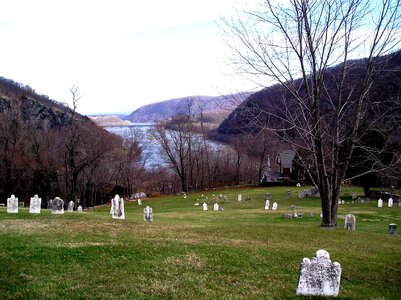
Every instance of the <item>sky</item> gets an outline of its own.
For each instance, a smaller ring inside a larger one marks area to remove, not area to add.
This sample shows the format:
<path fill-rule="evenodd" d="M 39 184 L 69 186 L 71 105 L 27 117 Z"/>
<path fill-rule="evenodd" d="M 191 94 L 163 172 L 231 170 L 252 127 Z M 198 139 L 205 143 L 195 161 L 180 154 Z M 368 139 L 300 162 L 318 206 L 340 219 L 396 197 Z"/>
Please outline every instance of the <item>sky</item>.
<path fill-rule="evenodd" d="M 129 113 L 146 104 L 181 97 L 196 95 L 219 95 L 254 89 L 255 85 L 236 74 L 229 58 L 232 53 L 224 42 L 224 37 L 216 22 L 222 16 L 230 16 L 234 8 L 239 9 L 247 2 L 236 0 L 150 0 L 144 1 L 122 0 L 0 0 L 0 76 L 28 85 L 40 94 L 48 95 L 52 99 L 67 103 L 71 102 L 71 87 L 78 86 L 81 97 L 78 103 L 78 111 L 83 114 L 118 113 Z"/>

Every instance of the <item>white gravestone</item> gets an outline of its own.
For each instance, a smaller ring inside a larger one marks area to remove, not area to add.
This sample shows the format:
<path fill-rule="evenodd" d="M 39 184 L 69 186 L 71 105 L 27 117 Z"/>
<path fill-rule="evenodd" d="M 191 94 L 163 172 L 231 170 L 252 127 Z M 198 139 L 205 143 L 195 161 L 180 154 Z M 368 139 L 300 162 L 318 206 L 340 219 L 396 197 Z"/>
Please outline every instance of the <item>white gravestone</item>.
<path fill-rule="evenodd" d="M 277 202 L 274 202 L 272 206 L 272 210 L 277 210 L 278 205 Z"/>
<path fill-rule="evenodd" d="M 137 202 L 139 206 L 142 205 L 142 200 L 140 199 L 138 199 Z"/>
<path fill-rule="evenodd" d="M 215 211 L 219 211 L 219 204 L 217 203 L 215 203 L 213 209 Z"/>
<path fill-rule="evenodd" d="M 356 219 L 354 215 L 352 214 L 348 214 L 345 216 L 344 227 L 347 230 L 355 231 L 356 221 Z"/>
<path fill-rule="evenodd" d="M 30 204 L 29 213 L 40 214 L 41 206 L 41 198 L 38 197 L 38 195 L 33 195 L 35 196 L 30 199 Z"/>
<path fill-rule="evenodd" d="M 71 200 L 68 204 L 67 211 L 69 212 L 73 212 L 74 206 L 74 202 Z"/>
<path fill-rule="evenodd" d="M 123 198 L 120 198 L 118 194 L 112 199 L 112 206 L 111 210 L 112 218 L 114 219 L 118 219 L 125 220 L 124 202 Z"/>
<path fill-rule="evenodd" d="M 380 198 L 378 201 L 378 208 L 382 208 L 383 206 L 383 200 Z"/>
<path fill-rule="evenodd" d="M 339 292 L 341 273 L 341 265 L 337 262 L 331 262 L 329 253 L 325 250 L 318 250 L 312 260 L 305 258 L 302 260 L 299 273 L 298 286 L 296 290 L 296 295 L 311 296 L 337 296 Z"/>
<path fill-rule="evenodd" d="M 148 221 L 153 222 L 153 209 L 151 207 L 147 206 L 144 209 L 144 221 Z"/>
<path fill-rule="evenodd" d="M 14 196 L 16 195 L 11 195 L 11 197 L 7 199 L 7 213 L 18 213 L 18 198 Z"/>
<path fill-rule="evenodd" d="M 79 213 L 82 213 L 82 207 L 80 204 L 77 209 L 78 214 Z"/>
<path fill-rule="evenodd" d="M 266 200 L 265 205 L 265 210 L 269 210 L 270 204 L 270 200 Z"/>
<path fill-rule="evenodd" d="M 239 203 L 240 202 L 242 201 L 242 196 L 243 195 L 239 194 L 237 199 Z"/>
<path fill-rule="evenodd" d="M 64 214 L 64 202 L 60 197 L 56 197 L 52 202 L 52 208 L 51 206 L 52 212 L 52 214 Z"/>
<path fill-rule="evenodd" d="M 393 199 L 390 197 L 388 200 L 388 207 L 393 207 Z"/>
<path fill-rule="evenodd" d="M 208 206 L 207 203 L 204 202 L 202 205 L 203 209 L 203 211 L 207 211 L 208 210 Z"/>

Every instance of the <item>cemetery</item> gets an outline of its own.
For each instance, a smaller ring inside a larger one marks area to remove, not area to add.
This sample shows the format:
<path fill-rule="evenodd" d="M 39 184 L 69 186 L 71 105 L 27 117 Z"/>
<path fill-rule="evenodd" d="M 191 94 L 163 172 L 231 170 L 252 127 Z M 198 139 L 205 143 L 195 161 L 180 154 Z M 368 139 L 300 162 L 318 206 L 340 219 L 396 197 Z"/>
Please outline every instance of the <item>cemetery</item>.
<path fill-rule="evenodd" d="M 21 200 L 18 195 L 9 196 L 9 207 L 0 207 L 0 299 L 218 299 L 291 299 L 315 296 L 333 296 L 342 299 L 398 299 L 401 294 L 401 238 L 396 226 L 401 224 L 401 207 L 396 205 L 398 198 L 382 200 L 382 205 L 378 206 L 378 199 L 365 199 L 361 188 L 344 186 L 338 208 L 337 230 L 320 229 L 321 202 L 314 194 L 313 188 L 293 186 L 219 190 L 153 198 L 142 198 L 127 202 L 122 195 L 116 195 L 106 204 L 89 209 L 56 197 L 50 203 L 35 195 L 22 208 L 17 205 Z"/>

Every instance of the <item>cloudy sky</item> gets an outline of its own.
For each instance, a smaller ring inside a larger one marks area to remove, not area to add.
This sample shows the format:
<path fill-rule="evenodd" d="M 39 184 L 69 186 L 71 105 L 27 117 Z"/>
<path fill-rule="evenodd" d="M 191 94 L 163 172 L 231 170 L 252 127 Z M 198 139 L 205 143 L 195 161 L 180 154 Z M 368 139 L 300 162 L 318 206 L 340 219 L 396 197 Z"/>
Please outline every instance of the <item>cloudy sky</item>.
<path fill-rule="evenodd" d="M 130 112 L 143 105 L 172 98 L 194 95 L 216 95 L 251 89 L 253 85 L 238 76 L 233 76 L 234 71 L 229 62 L 230 51 L 223 41 L 222 34 L 215 22 L 223 15 L 228 16 L 233 13 L 233 8 L 239 8 L 245 1 L 233 0 L 157 0 L 149 1 L 115 0 L 0 0 L 0 76 L 5 77 L 30 86 L 38 92 L 58 101 L 70 101 L 70 88 L 77 84 L 82 97 L 78 105 L 78 111 L 84 114 L 90 114 L 112 112 Z"/>

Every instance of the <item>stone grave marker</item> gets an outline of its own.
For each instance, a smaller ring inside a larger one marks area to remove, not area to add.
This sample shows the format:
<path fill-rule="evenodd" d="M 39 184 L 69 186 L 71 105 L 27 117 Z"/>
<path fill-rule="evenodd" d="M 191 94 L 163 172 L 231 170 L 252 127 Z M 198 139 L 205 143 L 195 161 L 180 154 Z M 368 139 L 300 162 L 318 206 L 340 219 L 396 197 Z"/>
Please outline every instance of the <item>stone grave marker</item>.
<path fill-rule="evenodd" d="M 305 196 L 304 191 L 299 191 L 298 194 L 298 198 L 300 199 L 305 198 Z"/>
<path fill-rule="evenodd" d="M 345 204 L 345 200 L 342 200 L 342 204 L 344 205 Z"/>
<path fill-rule="evenodd" d="M 69 212 L 73 212 L 74 207 L 74 203 L 72 200 L 69 202 L 68 203 L 67 211 Z"/>
<path fill-rule="evenodd" d="M 207 203 L 204 202 L 202 205 L 203 211 L 207 211 L 208 210 L 208 206 Z"/>
<path fill-rule="evenodd" d="M 389 234 L 392 235 L 397 235 L 397 225 L 395 223 L 391 223 L 390 225 L 389 223 Z"/>
<path fill-rule="evenodd" d="M 18 206 L 22 208 L 26 205 L 25 204 L 24 202 L 18 202 Z"/>
<path fill-rule="evenodd" d="M 348 214 L 345 216 L 344 227 L 347 230 L 355 231 L 356 221 L 356 219 L 354 215 L 352 214 Z"/>
<path fill-rule="evenodd" d="M 298 182 L 296 185 L 296 187 L 301 187 L 301 184 Z"/>
<path fill-rule="evenodd" d="M 287 190 L 285 196 L 287 197 L 291 197 L 291 191 L 289 190 Z"/>
<path fill-rule="evenodd" d="M 319 197 L 319 189 L 315 188 L 312 188 L 311 191 L 311 197 L 315 197 L 313 198 L 318 197 Z"/>
<path fill-rule="evenodd" d="M 265 210 L 269 210 L 270 205 L 270 201 L 268 198 L 265 203 Z"/>
<path fill-rule="evenodd" d="M 310 189 L 305 189 L 304 192 L 304 197 L 311 197 L 312 192 L 311 191 Z"/>
<path fill-rule="evenodd" d="M 32 196 L 30 199 L 30 204 L 29 213 L 40 214 L 41 206 L 41 199 L 36 193 L 33 198 Z"/>
<path fill-rule="evenodd" d="M 378 208 L 382 208 L 383 206 L 383 200 L 380 198 L 378 201 Z"/>
<path fill-rule="evenodd" d="M 137 202 L 140 207 L 142 204 L 142 200 L 140 199 L 138 199 Z"/>
<path fill-rule="evenodd" d="M 272 206 L 272 210 L 277 210 L 278 206 L 277 202 L 274 202 Z"/>
<path fill-rule="evenodd" d="M 144 209 L 144 221 L 151 222 L 153 222 L 153 209 L 151 207 L 147 206 Z"/>
<path fill-rule="evenodd" d="M 51 206 L 52 212 L 52 214 L 64 214 L 64 201 L 59 197 L 55 197 L 52 202 L 52 208 Z"/>
<path fill-rule="evenodd" d="M 122 197 L 121 199 L 117 193 L 113 199 L 112 198 L 111 204 L 112 202 L 111 210 L 112 218 L 114 219 L 118 219 L 125 220 L 125 219 L 124 201 Z"/>
<path fill-rule="evenodd" d="M 265 196 L 265 200 L 271 200 L 271 193 L 270 192 L 266 192 Z"/>
<path fill-rule="evenodd" d="M 388 200 L 388 207 L 393 207 L 393 200 L 391 196 Z"/>
<path fill-rule="evenodd" d="M 78 214 L 79 213 L 82 213 L 82 207 L 80 204 L 77 209 Z"/>
<path fill-rule="evenodd" d="M 239 203 L 240 202 L 242 201 L 242 196 L 243 195 L 239 194 L 237 199 Z"/>
<path fill-rule="evenodd" d="M 7 199 L 7 213 L 18 213 L 18 199 L 13 193 L 10 198 Z"/>
<path fill-rule="evenodd" d="M 357 193 L 353 192 L 352 195 L 352 200 L 356 200 L 358 198 Z"/>
<path fill-rule="evenodd" d="M 215 211 L 219 211 L 219 205 L 217 202 L 215 203 L 214 204 L 213 210 Z"/>
<path fill-rule="evenodd" d="M 303 258 L 300 267 L 298 285 L 295 294 L 305 296 L 337 296 L 339 292 L 341 275 L 341 265 L 337 262 L 331 262 L 329 253 L 325 250 L 318 250 L 312 260 L 308 258 Z"/>

